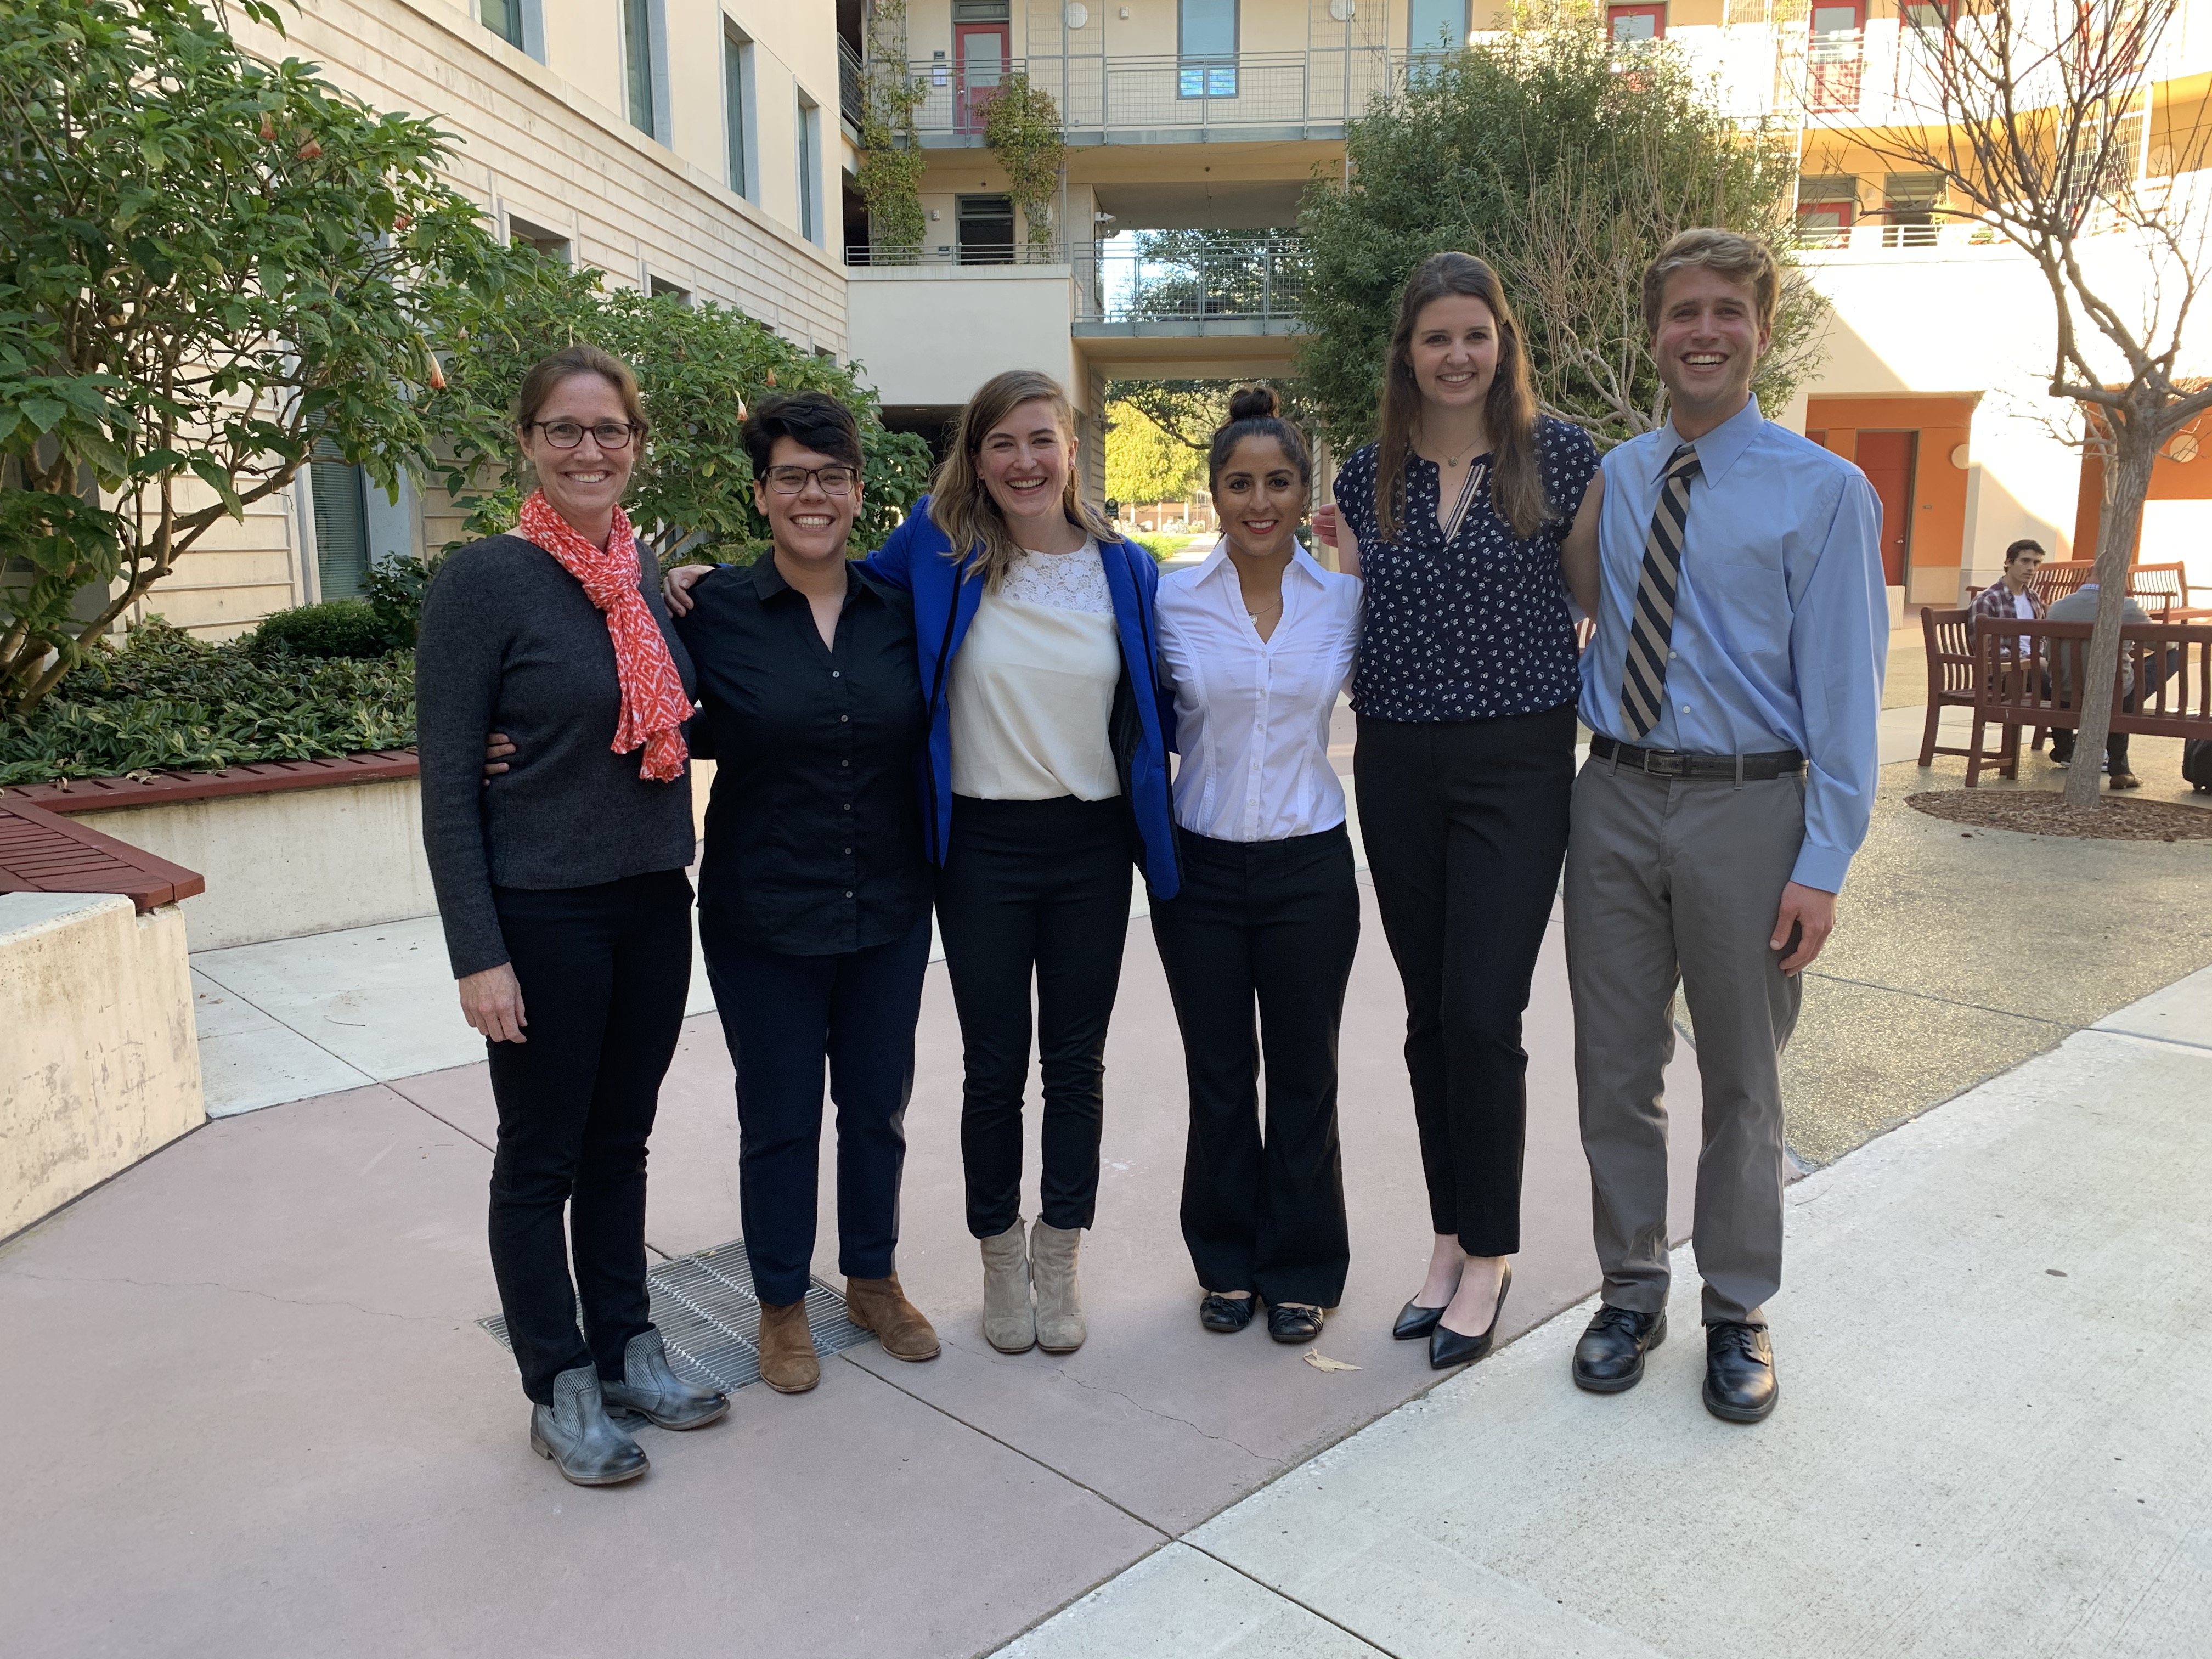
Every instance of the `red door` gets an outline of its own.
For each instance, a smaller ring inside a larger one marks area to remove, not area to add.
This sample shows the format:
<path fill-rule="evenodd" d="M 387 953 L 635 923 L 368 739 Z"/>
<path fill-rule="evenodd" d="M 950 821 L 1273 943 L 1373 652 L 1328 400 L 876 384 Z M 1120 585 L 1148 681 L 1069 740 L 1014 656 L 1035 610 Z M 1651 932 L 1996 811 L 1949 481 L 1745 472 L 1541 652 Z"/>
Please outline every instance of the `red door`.
<path fill-rule="evenodd" d="M 1872 484 L 1881 506 L 1881 548 L 1887 586 L 1904 586 L 1908 560 L 1917 434 L 1914 432 L 1861 432 L 1856 441 L 1855 460 Z"/>
<path fill-rule="evenodd" d="M 963 131 L 980 131 L 990 101 L 996 97 L 1009 69 L 1009 25 L 1004 22 L 958 24 L 955 26 L 957 83 L 957 121 Z"/>

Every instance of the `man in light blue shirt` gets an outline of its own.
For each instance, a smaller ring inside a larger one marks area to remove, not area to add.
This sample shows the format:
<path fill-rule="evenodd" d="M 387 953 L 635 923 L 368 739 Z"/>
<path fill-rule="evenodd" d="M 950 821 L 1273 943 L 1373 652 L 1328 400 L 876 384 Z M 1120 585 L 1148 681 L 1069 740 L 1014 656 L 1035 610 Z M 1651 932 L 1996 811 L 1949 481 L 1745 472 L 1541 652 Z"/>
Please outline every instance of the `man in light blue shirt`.
<path fill-rule="evenodd" d="M 1836 896 L 1867 828 L 1878 770 L 1877 726 L 1888 630 L 1877 497 L 1856 466 L 1762 417 L 1748 388 L 1771 335 L 1779 278 L 1766 249 L 1734 233 L 1695 229 L 1677 236 L 1644 276 L 1644 310 L 1673 412 L 1668 426 L 1613 448 L 1583 502 L 1565 555 L 1568 577 L 1596 631 L 1582 659 L 1581 720 L 1593 730 L 1591 757 L 1577 781 L 1565 894 L 1582 1127 L 1589 1162 L 1604 1305 L 1576 1350 L 1574 1380 L 1593 1392 L 1620 1392 L 1641 1379 L 1644 1352 L 1663 1338 L 1668 1286 L 1663 1070 L 1673 1051 L 1672 998 L 1682 985 L 1697 1040 L 1705 1117 L 1694 1225 L 1708 1351 L 1705 1404 L 1729 1421 L 1761 1421 L 1778 1398 L 1762 1304 L 1780 1285 L 1784 1165 L 1778 1060 L 1801 1005 L 1800 971 L 1818 955 L 1834 922 Z"/>

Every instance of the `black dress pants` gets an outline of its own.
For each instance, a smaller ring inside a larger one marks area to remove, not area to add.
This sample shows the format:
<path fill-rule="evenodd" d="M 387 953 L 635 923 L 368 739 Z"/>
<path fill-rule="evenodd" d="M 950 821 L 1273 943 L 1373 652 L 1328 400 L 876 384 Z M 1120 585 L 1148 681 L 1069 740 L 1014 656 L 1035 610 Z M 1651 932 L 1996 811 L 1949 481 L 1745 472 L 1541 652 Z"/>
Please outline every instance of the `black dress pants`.
<path fill-rule="evenodd" d="M 525 1006 L 524 1042 L 486 1042 L 499 1121 L 490 1187 L 489 1249 L 509 1337 L 530 1399 L 550 1404 L 556 1375 L 592 1363 L 604 1378 L 621 1377 L 625 1345 L 650 1327 L 644 1245 L 647 1147 L 660 1085 L 678 1042 L 690 980 L 691 889 L 683 871 L 665 871 L 582 888 L 539 890 L 495 888 L 495 905 Z"/>
<path fill-rule="evenodd" d="M 881 1279 L 894 1273 L 905 1141 L 902 1123 L 913 1083 L 915 1030 L 932 936 L 927 913 L 900 939 L 866 949 L 813 957 L 773 952 L 748 944 L 708 913 L 702 915 L 702 947 L 726 1037 L 735 1063 L 742 1223 L 756 1292 L 764 1304 L 781 1307 L 805 1298 L 815 1242 L 825 1063 L 830 1096 L 836 1106 L 837 1206 L 841 1271 L 851 1278 Z"/>
<path fill-rule="evenodd" d="M 969 1229 L 978 1239 L 999 1236 L 1020 1219 L 1024 1103 L 1030 1064 L 1032 981 L 1035 986 L 1036 1045 L 1042 1084 L 1041 1218 L 1056 1229 L 1087 1229 L 1095 1216 L 1103 1118 L 1103 1050 L 1121 969 L 1132 890 L 1131 818 L 1123 799 L 988 800 L 955 796 L 947 858 L 937 878 L 936 908 L 963 1042 L 964 1079 L 962 1133 Z"/>
<path fill-rule="evenodd" d="M 1361 921 L 1349 836 L 1341 824 L 1324 832 L 1271 842 L 1237 844 L 1177 830 L 1183 883 L 1176 899 L 1154 902 L 1151 921 L 1182 1031 L 1191 1106 L 1181 1207 L 1182 1229 L 1201 1287 L 1255 1292 L 1264 1302 L 1337 1305 L 1348 1269 L 1349 1245 L 1337 1120 L 1339 1026 Z M 1257 1083 L 1264 1054 L 1267 1090 L 1263 1139 Z"/>
<path fill-rule="evenodd" d="M 1361 825 L 1382 921 L 1403 983 L 1408 1013 L 1405 1050 L 1435 1233 L 1455 1235 L 1468 1255 L 1492 1257 L 1517 1252 L 1526 1108 L 1522 1020 L 1559 878 L 1567 839 L 1576 720 L 1572 704 L 1532 714 L 1455 722 L 1407 723 L 1359 717 L 1354 763 Z"/>

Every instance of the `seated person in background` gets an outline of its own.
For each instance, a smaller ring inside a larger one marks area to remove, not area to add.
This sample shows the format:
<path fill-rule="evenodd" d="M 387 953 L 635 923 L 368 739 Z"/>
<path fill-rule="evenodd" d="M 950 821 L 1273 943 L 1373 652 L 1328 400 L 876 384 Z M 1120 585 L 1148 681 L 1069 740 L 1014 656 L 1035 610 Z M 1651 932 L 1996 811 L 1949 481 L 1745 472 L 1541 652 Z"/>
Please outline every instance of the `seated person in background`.
<path fill-rule="evenodd" d="M 2011 543 L 2007 550 L 2002 578 L 1975 596 L 1971 607 L 1970 625 L 1976 631 L 2001 619 L 2039 620 L 2046 615 L 2046 607 L 2031 589 L 2032 580 L 2047 555 L 2041 544 L 2030 538 Z M 2001 647 L 2007 657 L 2025 653 L 2026 638 L 2018 636 Z"/>
<path fill-rule="evenodd" d="M 2094 623 L 2100 588 L 2090 581 L 2051 605 L 2045 614 L 2051 622 Z M 2139 781 L 2129 768 L 2129 734 L 2114 731 L 2106 738 L 2106 765 L 2111 789 L 2117 791 L 2140 787 Z M 2072 663 L 2087 654 L 2086 641 L 2076 648 L 2053 649 L 2050 669 L 2057 697 L 2071 700 Z M 2052 728 L 2051 757 L 2055 765 L 2070 765 L 2076 734 L 2071 728 Z M 2124 623 L 2129 626 L 2148 625 L 2151 620 L 2132 597 L 2124 599 Z M 2170 677 L 2179 665 L 2179 652 L 2168 651 L 2160 680 Z M 2136 695 L 2130 692 L 2123 706 L 2131 711 L 2136 706 Z M 2075 647 L 2075 641 L 2052 641 L 2054 646 Z"/>

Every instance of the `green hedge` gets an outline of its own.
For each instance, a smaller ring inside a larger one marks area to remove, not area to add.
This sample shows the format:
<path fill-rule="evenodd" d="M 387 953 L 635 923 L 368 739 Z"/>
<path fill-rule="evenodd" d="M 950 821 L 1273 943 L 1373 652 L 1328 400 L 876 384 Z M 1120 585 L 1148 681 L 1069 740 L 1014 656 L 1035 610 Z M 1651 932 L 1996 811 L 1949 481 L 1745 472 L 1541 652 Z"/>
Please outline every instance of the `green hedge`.
<path fill-rule="evenodd" d="M 252 762 L 333 757 L 362 750 L 411 746 L 416 738 L 412 650 L 367 659 L 321 659 L 264 647 L 254 637 L 219 644 L 204 644 L 156 617 L 131 629 L 121 647 L 100 647 L 29 715 L 0 720 L 0 786 L 123 775 L 149 769 L 210 769 Z"/>
<path fill-rule="evenodd" d="M 301 657 L 325 659 L 377 658 L 402 643 L 411 647 L 412 638 L 396 641 L 374 610 L 366 600 L 349 598 L 276 611 L 263 620 L 252 636 L 253 647 L 264 653 L 281 652 Z"/>

